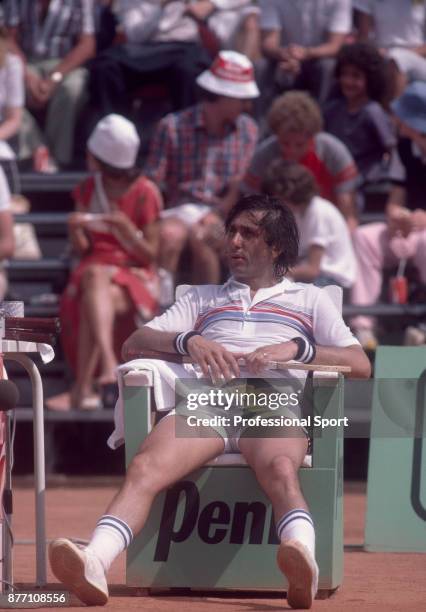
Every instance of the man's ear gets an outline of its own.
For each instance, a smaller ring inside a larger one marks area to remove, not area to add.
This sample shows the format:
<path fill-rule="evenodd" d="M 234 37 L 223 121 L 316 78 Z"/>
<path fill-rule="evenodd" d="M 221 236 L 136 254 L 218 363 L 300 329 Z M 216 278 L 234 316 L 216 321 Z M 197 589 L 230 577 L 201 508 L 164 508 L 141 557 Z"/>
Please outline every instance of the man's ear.
<path fill-rule="evenodd" d="M 271 251 L 274 261 L 278 258 L 281 253 L 281 251 L 275 246 L 273 246 L 271 250 Z"/>

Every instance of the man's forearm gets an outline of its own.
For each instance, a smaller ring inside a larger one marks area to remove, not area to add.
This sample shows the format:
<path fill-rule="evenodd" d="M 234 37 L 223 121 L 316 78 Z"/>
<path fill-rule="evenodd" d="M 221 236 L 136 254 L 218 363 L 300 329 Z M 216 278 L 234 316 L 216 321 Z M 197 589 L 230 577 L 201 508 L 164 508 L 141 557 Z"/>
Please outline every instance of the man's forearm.
<path fill-rule="evenodd" d="M 361 347 L 357 345 L 342 348 L 321 346 L 316 346 L 316 356 L 312 364 L 339 365 L 350 366 L 352 369 L 348 377 L 353 378 L 369 378 L 371 375 L 371 364 Z"/>
<path fill-rule="evenodd" d="M 357 218 L 357 214 L 355 202 L 355 194 L 352 192 L 345 192 L 343 193 L 337 193 L 335 200 L 335 204 L 342 214 L 347 220 Z"/>
<path fill-rule="evenodd" d="M 314 59 L 318 59 L 331 57 L 335 57 L 342 46 L 343 40 L 338 42 L 337 41 L 329 42 L 313 47 L 306 47 L 307 55 L 307 60 Z"/>
<path fill-rule="evenodd" d="M 176 332 L 166 332 L 152 329 L 148 326 L 144 326 L 133 333 L 126 341 L 123 346 L 123 359 L 128 360 L 134 358 L 143 353 L 143 350 L 152 350 L 169 353 L 176 353 L 176 352 L 173 342 L 176 336 Z"/>
<path fill-rule="evenodd" d="M 60 72 L 64 75 L 79 67 L 95 55 L 96 45 L 94 36 L 90 35 L 83 35 L 81 38 L 79 43 L 57 64 L 52 72 Z"/>

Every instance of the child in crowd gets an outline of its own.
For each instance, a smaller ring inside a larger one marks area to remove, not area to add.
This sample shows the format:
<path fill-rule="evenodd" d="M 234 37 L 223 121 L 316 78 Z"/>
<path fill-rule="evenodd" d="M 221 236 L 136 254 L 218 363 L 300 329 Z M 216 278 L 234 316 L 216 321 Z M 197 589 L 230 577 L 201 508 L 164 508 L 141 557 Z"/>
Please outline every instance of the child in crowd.
<path fill-rule="evenodd" d="M 400 179 L 403 173 L 396 151 L 397 138 L 389 115 L 383 105 L 388 92 L 388 75 L 385 61 L 373 45 L 366 43 L 356 43 L 342 47 L 337 58 L 336 75 L 340 92 L 340 96 L 328 103 L 323 111 L 325 129 L 338 138 L 347 146 L 356 163 L 364 184 L 368 184 Z"/>
<path fill-rule="evenodd" d="M 352 156 L 346 145 L 333 135 L 323 131 L 323 118 L 318 103 L 303 91 L 290 91 L 275 99 L 268 114 L 268 120 L 272 135 L 257 146 L 242 187 L 244 191 L 249 193 L 258 192 L 268 169 L 274 159 L 283 159 L 288 162 L 296 162 L 307 168 L 315 177 L 320 195 L 335 204 L 342 213 L 351 229 L 357 226 L 357 218 L 355 202 L 356 190 L 359 180 L 358 172 Z"/>
<path fill-rule="evenodd" d="M 318 189 L 314 178 L 310 171 L 301 165 L 277 159 L 270 165 L 263 183 L 263 192 L 279 198 L 289 206 L 295 215 L 300 237 L 299 253 L 300 259 L 296 266 L 291 269 L 289 274 L 296 281 L 311 282 L 318 286 L 334 284 L 346 288 L 350 288 L 355 279 L 356 269 L 356 262 L 348 227 L 341 213 L 333 204 L 317 195 Z"/>
<path fill-rule="evenodd" d="M 80 260 L 61 299 L 62 338 L 65 352 L 76 373 L 76 381 L 70 398 L 56 398 L 50 401 L 49 407 L 53 408 L 73 406 L 86 409 L 96 407 L 99 400 L 94 394 L 95 375 L 105 403 L 112 403 L 114 399 L 115 373 L 120 348 L 131 327 L 134 331 L 136 314 L 146 322 L 157 312 L 158 280 L 155 267 L 159 244 L 158 221 L 162 200 L 158 189 L 135 168 L 140 142 L 134 125 L 122 116 L 113 114 L 107 116 L 98 123 L 88 141 L 87 148 L 88 168 L 93 174 L 73 191 L 77 211 L 70 216 L 69 225 L 71 242 Z"/>

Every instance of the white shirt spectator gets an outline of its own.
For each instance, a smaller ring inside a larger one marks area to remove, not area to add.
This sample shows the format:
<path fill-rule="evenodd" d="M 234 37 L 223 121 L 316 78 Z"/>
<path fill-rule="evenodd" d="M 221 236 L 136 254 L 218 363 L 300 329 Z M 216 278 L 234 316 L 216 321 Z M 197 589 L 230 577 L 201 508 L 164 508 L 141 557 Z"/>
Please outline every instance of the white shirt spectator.
<path fill-rule="evenodd" d="M 355 280 L 356 272 L 356 261 L 347 224 L 339 210 L 333 204 L 319 196 L 315 196 L 302 215 L 296 213 L 296 219 L 300 235 L 300 242 L 299 251 L 301 258 L 306 257 L 311 246 L 321 246 L 324 250 L 320 266 L 321 274 L 333 278 L 342 286 L 346 288 L 351 286 Z"/>
<path fill-rule="evenodd" d="M 281 30 L 281 42 L 283 46 L 293 43 L 308 47 L 318 46 L 326 41 L 330 33 L 348 34 L 351 30 L 352 22 L 352 13 L 351 0 L 259 0 L 261 11 L 260 29 L 270 31 Z"/>
<path fill-rule="evenodd" d="M 236 36 L 243 21 L 248 15 L 259 14 L 259 9 L 252 0 L 211 0 L 216 10 L 208 17 L 208 26 L 216 35 L 224 47 L 231 48 L 234 46 Z"/>
<path fill-rule="evenodd" d="M 0 212 L 9 211 L 11 206 L 10 204 L 11 196 L 6 177 L 2 167 L 0 165 Z"/>
<path fill-rule="evenodd" d="M 354 0 L 353 4 L 356 9 L 371 16 L 374 20 L 374 42 L 380 47 L 413 47 L 423 45 L 425 38 L 426 16 L 426 7 L 424 2 L 415 2 L 412 0 Z"/>
<path fill-rule="evenodd" d="M 188 42 L 198 41 L 198 26 L 193 19 L 184 15 L 187 3 L 182 0 L 177 0 L 170 2 L 163 6 L 158 0 L 117 0 L 116 12 L 128 42 L 133 43 L 177 41 Z"/>
<path fill-rule="evenodd" d="M 16 55 L 11 53 L 6 53 L 4 65 L 0 67 L 0 124 L 5 120 L 5 109 L 18 108 L 23 108 L 25 100 L 25 94 L 23 68 L 22 60 Z M 10 160 L 15 158 L 15 154 L 7 142 L 0 140 L 0 160 Z"/>
<path fill-rule="evenodd" d="M 4 65 L 0 67 L 0 122 L 4 120 L 4 112 L 5 108 L 21 108 L 24 106 L 25 96 L 24 86 L 23 65 L 22 60 L 16 55 L 11 53 L 7 53 L 5 59 Z"/>

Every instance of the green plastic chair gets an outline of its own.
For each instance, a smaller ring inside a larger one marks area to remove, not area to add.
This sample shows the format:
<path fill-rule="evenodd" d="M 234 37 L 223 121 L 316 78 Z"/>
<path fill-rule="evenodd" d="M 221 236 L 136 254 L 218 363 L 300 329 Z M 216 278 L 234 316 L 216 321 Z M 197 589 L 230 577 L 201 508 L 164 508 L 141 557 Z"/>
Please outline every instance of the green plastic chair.
<path fill-rule="evenodd" d="M 127 586 L 156 589 L 187 588 L 198 590 L 286 590 L 287 584 L 276 563 L 277 540 L 273 521 L 271 504 L 260 489 L 253 473 L 240 454 L 227 454 L 220 457 L 180 481 L 157 497 L 145 527 L 135 538 L 127 552 Z M 307 457 L 300 471 L 301 486 L 313 517 L 316 529 L 316 554 L 319 567 L 319 597 L 326 597 L 338 588 L 343 579 L 343 433 L 341 427 L 330 427 L 325 429 L 315 428 L 312 457 Z M 138 368 L 123 374 L 123 388 L 126 458 L 127 466 L 152 427 L 152 372 Z M 343 377 L 341 373 L 318 372 L 313 374 L 313 397 L 314 413 L 330 419 L 343 418 Z M 341 290 L 335 286 L 324 290 L 331 291 L 334 299 L 341 307 Z"/>
<path fill-rule="evenodd" d="M 426 552 L 426 346 L 412 347 L 399 347 L 385 346 L 379 348 L 376 355 L 368 473 L 366 525 L 365 536 L 365 548 L 370 551 L 401 552 Z"/>

